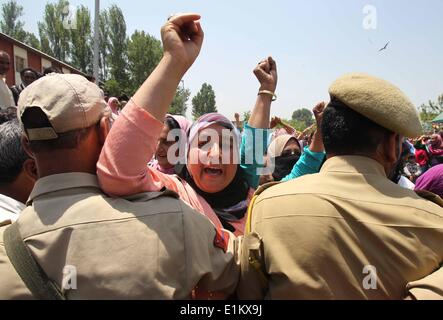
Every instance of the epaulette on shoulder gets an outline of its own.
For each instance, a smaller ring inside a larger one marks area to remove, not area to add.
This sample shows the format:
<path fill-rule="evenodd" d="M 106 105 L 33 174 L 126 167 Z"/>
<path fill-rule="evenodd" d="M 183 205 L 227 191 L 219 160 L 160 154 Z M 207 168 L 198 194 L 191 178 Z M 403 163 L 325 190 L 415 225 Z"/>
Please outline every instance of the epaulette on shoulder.
<path fill-rule="evenodd" d="M 282 183 L 283 182 L 270 182 L 265 184 L 264 184 L 258 187 L 256 191 L 255 192 L 254 197 L 257 196 L 258 196 L 264 192 L 266 190 L 272 187 Z"/>
<path fill-rule="evenodd" d="M 271 182 L 266 184 L 259 186 L 255 192 L 253 197 L 249 204 L 248 209 L 247 215 L 246 228 L 245 233 L 248 234 L 251 232 L 252 225 L 251 227 L 252 219 L 252 213 L 253 207 L 257 198 L 266 190 L 272 187 L 281 183 L 282 182 Z"/>
<path fill-rule="evenodd" d="M 417 190 L 415 191 L 417 195 L 424 199 L 432 202 L 438 205 L 443 208 L 443 199 L 439 196 L 431 192 L 423 190 Z"/>
<path fill-rule="evenodd" d="M 168 197 L 178 199 L 179 197 L 178 193 L 174 191 L 164 188 L 159 192 L 150 192 L 142 193 L 130 196 L 124 197 L 125 200 L 136 202 L 148 201 L 162 197 Z"/>
<path fill-rule="evenodd" d="M 5 220 L 7 221 L 0 222 L 0 227 L 4 227 L 12 224 L 12 221 L 10 220 Z"/>

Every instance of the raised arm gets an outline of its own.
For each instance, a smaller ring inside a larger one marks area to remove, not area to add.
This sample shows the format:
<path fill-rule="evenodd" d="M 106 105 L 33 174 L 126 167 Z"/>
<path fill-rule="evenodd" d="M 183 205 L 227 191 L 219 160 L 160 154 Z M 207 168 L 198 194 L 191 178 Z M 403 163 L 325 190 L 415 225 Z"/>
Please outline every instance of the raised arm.
<path fill-rule="evenodd" d="M 252 111 L 251 116 L 248 122 L 249 126 L 256 128 L 269 129 L 271 104 L 274 97 L 278 79 L 276 62 L 270 57 L 265 60 L 261 61 L 254 70 L 254 73 L 260 83 L 259 93 L 254 107 Z"/>
<path fill-rule="evenodd" d="M 267 149 L 270 120 L 270 110 L 272 101 L 274 97 L 278 79 L 276 62 L 270 57 L 257 64 L 254 73 L 260 84 L 259 91 L 255 105 L 252 111 L 251 116 L 247 124 L 245 124 L 240 151 L 241 157 L 241 165 L 246 179 L 250 187 L 255 189 L 258 185 L 259 179 L 262 171 L 258 169 L 264 166 L 264 155 Z"/>
<path fill-rule="evenodd" d="M 180 81 L 186 72 L 192 65 L 198 56 L 202 46 L 204 35 L 199 20 L 201 16 L 194 14 L 184 14 L 171 17 L 166 25 L 162 28 L 161 33 L 164 51 L 164 56 L 157 67 L 133 97 L 135 103 L 147 111 L 159 121 L 163 121 L 175 94 Z"/>
<path fill-rule="evenodd" d="M 180 80 L 196 59 L 200 51 L 203 40 L 203 32 L 199 22 L 200 16 L 195 14 L 183 14 L 171 17 L 161 31 L 164 50 L 164 55 L 159 64 L 130 101 L 114 124 L 105 142 L 97 167 L 97 173 L 101 188 L 105 193 L 115 196 L 125 196 L 148 191 L 158 191 L 165 187 L 175 191 L 179 190 L 173 179 L 153 169 L 149 169 L 147 164 L 153 157 L 159 137 L 163 128 L 163 122 Z"/>
<path fill-rule="evenodd" d="M 318 173 L 324 161 L 325 157 L 324 147 L 322 135 L 321 130 L 321 125 L 323 118 L 323 114 L 326 107 L 324 102 L 319 103 L 313 110 L 316 120 L 317 129 L 314 135 L 310 146 L 305 148 L 303 153 L 300 159 L 294 167 L 290 174 L 282 180 L 284 182 L 292 180 L 308 174 Z"/>

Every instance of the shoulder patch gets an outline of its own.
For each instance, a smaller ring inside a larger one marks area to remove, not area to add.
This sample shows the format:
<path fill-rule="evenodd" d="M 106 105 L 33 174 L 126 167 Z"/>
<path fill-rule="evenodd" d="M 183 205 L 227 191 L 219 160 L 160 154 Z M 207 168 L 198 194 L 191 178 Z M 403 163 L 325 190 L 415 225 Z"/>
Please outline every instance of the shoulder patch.
<path fill-rule="evenodd" d="M 214 246 L 223 250 L 225 254 L 227 252 L 230 238 L 230 233 L 227 231 L 220 228 L 216 228 L 216 234 L 214 240 Z"/>

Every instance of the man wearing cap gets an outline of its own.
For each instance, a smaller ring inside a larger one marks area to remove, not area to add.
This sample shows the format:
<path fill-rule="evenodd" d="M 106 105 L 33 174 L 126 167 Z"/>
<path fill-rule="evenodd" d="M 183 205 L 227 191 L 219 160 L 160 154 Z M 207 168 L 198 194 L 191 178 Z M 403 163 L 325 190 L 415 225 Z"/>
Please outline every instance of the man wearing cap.
<path fill-rule="evenodd" d="M 443 261 L 443 209 L 432 202 L 424 200 L 412 191 L 400 187 L 388 179 L 400 156 L 403 137 L 415 137 L 420 135 L 421 127 L 417 111 L 407 97 L 396 87 L 386 81 L 362 74 L 349 74 L 335 81 L 330 88 L 331 101 L 324 112 L 321 129 L 328 158 L 319 174 L 303 177 L 297 180 L 260 190 L 251 209 L 247 234 L 243 242 L 241 262 L 241 278 L 237 296 L 243 299 L 402 299 L 408 296 L 409 283 L 422 279 L 438 270 Z"/>
<path fill-rule="evenodd" d="M 28 206 L 15 224 L 0 229 L 0 299 L 24 299 L 33 297 L 43 299 L 190 299 L 195 292 L 216 292 L 228 295 L 234 291 L 239 275 L 234 252 L 236 245 L 235 237 L 222 230 L 216 230 L 208 219 L 177 199 L 177 195 L 169 191 L 136 195 L 125 199 L 108 197 L 100 191 L 96 175 L 96 164 L 110 125 L 108 109 L 99 88 L 82 76 L 51 74 L 33 83 L 24 90 L 19 99 L 18 114 L 25 133 L 24 147 L 36 160 L 39 178 L 27 204 Z M 157 105 L 161 108 L 170 104 L 179 81 L 197 57 L 203 40 L 203 33 L 196 25 L 197 15 L 181 15 L 170 20 L 162 32 L 165 55 L 158 66 L 133 98 L 139 104 Z"/>

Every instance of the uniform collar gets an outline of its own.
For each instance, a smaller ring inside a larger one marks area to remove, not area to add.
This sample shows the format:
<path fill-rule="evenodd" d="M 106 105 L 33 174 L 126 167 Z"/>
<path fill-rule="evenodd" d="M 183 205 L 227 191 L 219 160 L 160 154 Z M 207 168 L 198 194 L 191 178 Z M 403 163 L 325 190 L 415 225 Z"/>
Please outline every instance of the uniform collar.
<path fill-rule="evenodd" d="M 32 203 L 36 198 L 46 194 L 58 191 L 70 189 L 87 187 L 100 189 L 97 178 L 97 176 L 91 174 L 83 173 L 67 173 L 61 174 L 53 175 L 39 179 L 36 183 L 33 190 L 27 203 L 28 206 L 32 204 Z"/>
<path fill-rule="evenodd" d="M 367 157 L 359 156 L 337 156 L 331 158 L 327 160 L 321 170 L 321 173 L 339 172 L 344 173 L 350 173 L 369 174 L 373 174 L 382 176 L 386 178 L 387 177 L 384 169 L 382 165 L 377 161 Z"/>

